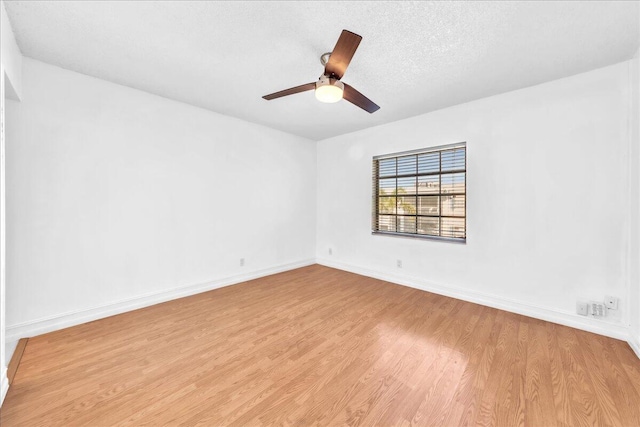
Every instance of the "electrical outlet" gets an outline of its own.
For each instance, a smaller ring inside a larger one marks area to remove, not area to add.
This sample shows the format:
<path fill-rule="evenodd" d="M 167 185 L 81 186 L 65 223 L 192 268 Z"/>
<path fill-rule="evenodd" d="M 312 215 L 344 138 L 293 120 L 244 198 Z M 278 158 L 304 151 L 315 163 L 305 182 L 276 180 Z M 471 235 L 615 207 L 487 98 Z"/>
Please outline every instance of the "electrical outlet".
<path fill-rule="evenodd" d="M 588 314 L 588 310 L 589 304 L 586 302 L 577 302 L 576 306 L 576 310 L 577 314 L 584 316 L 587 316 Z"/>
<path fill-rule="evenodd" d="M 606 307 L 604 303 L 598 302 L 592 302 L 589 304 L 590 312 L 591 316 L 599 318 L 607 316 L 606 315 Z"/>
<path fill-rule="evenodd" d="M 613 296 L 605 296 L 605 300 L 604 303 L 605 305 L 608 309 L 617 310 L 618 306 L 618 298 Z"/>
<path fill-rule="evenodd" d="M 245 260 L 244 258 L 240 258 L 240 265 L 241 267 L 245 265 Z"/>
<path fill-rule="evenodd" d="M 398 259 L 397 262 L 397 266 L 398 268 L 402 268 L 402 260 Z"/>

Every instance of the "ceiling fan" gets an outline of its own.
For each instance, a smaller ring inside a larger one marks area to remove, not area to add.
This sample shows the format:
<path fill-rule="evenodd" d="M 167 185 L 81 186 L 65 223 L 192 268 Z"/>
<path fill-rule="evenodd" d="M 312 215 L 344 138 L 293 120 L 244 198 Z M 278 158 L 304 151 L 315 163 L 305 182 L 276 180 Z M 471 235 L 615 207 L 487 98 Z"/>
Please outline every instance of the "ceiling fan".
<path fill-rule="evenodd" d="M 343 30 L 332 52 L 325 53 L 320 57 L 321 62 L 325 67 L 324 71 L 317 82 L 308 83 L 263 96 L 264 100 L 270 100 L 306 91 L 314 89 L 316 98 L 322 102 L 332 103 L 344 99 L 370 113 L 377 111 L 380 107 L 355 89 L 340 81 L 344 74 L 362 38 L 362 37 L 347 30 Z"/>

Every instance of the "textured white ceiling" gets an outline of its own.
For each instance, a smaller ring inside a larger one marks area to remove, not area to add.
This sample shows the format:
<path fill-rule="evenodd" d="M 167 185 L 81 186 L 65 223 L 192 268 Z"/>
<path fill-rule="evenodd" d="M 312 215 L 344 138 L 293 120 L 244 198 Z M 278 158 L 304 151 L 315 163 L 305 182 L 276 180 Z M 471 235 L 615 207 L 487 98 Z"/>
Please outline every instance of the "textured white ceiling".
<path fill-rule="evenodd" d="M 319 140 L 601 67 L 631 58 L 639 46 L 639 2 L 238 2 L 4 1 L 22 54 L 54 65 L 313 139 Z M 323 69 L 318 57 L 333 48 L 342 29 L 347 29 L 364 37 L 343 79 L 382 107 L 371 115 L 348 103 L 324 104 L 317 102 L 312 91 L 270 101 L 262 100 L 262 95 L 317 80 Z"/>

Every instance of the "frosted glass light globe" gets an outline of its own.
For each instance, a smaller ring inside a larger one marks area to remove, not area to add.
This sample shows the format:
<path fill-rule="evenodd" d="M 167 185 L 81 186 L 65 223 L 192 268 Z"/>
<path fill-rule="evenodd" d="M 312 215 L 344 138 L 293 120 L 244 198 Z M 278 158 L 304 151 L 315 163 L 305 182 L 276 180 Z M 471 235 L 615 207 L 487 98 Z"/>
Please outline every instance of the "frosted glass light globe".
<path fill-rule="evenodd" d="M 339 80 L 335 80 L 332 85 L 330 81 L 327 77 L 327 79 L 321 79 L 316 85 L 315 95 L 318 100 L 325 103 L 334 103 L 340 101 L 343 97 L 343 91 L 344 85 Z"/>

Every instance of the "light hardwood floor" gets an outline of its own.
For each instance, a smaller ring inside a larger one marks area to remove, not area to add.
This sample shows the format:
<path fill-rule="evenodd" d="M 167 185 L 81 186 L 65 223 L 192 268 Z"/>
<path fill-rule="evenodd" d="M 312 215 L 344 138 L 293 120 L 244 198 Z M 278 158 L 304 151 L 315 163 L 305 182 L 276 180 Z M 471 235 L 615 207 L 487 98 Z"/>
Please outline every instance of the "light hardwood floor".
<path fill-rule="evenodd" d="M 1 427 L 20 426 L 230 425 L 237 426 L 270 425 L 359 425 L 370 426 L 447 425 L 545 426 L 612 425 L 640 425 L 640 361 L 625 342 L 433 294 L 315 265 L 131 312 L 29 339 L 16 375 L 0 413 Z"/>

